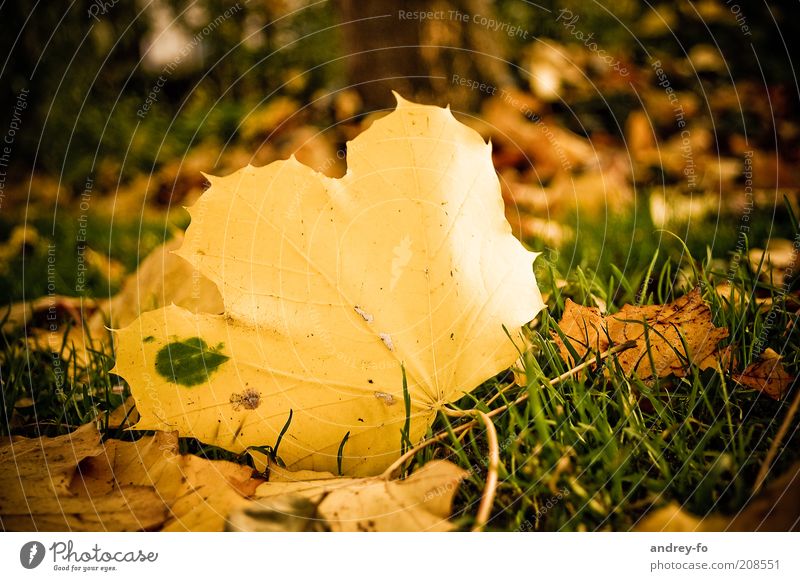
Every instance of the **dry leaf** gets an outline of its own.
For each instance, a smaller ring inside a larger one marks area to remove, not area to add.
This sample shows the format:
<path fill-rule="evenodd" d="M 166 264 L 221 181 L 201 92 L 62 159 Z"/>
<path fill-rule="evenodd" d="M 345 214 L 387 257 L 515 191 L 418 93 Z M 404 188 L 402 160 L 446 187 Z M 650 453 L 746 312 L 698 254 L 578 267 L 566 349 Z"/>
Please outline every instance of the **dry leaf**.
<path fill-rule="evenodd" d="M 749 294 L 743 293 L 741 288 L 737 287 L 726 282 L 712 286 L 714 290 L 719 297 L 726 302 L 734 305 L 738 305 L 742 303 L 746 304 L 752 301 L 763 311 L 768 311 L 774 303 L 773 296 L 756 296 L 755 292 Z M 795 297 L 787 296 L 784 298 L 788 301 L 792 301 Z"/>
<path fill-rule="evenodd" d="M 741 373 L 734 376 L 735 381 L 747 387 L 761 392 L 776 400 L 781 400 L 792 384 L 794 379 L 785 369 L 781 361 L 781 356 L 771 348 L 767 348 L 758 360 L 747 366 Z"/>
<path fill-rule="evenodd" d="M 75 468 L 79 462 L 85 458 L 101 454 L 103 450 L 96 428 L 90 423 L 67 435 L 54 438 L 40 438 L 36 439 L 16 438 L 0 446 L 0 514 L 7 514 L 7 510 L 24 503 L 27 495 L 48 496 L 67 492 Z"/>
<path fill-rule="evenodd" d="M 420 439 L 441 407 L 513 364 L 518 354 L 505 329 L 514 335 L 544 307 L 531 267 L 535 256 L 514 239 L 504 215 L 498 180 L 491 162 L 491 148 L 477 133 L 456 121 L 448 109 L 413 104 L 398 97 L 398 107 L 348 144 L 348 173 L 341 179 L 326 178 L 292 159 L 257 168 L 250 166 L 225 178 L 210 178 L 212 186 L 190 210 L 193 219 L 179 253 L 219 287 L 225 306 L 225 315 L 196 314 L 176 306 L 150 312 L 119 332 L 115 372 L 128 379 L 141 417 L 138 428 L 174 431 L 238 452 L 250 446 L 274 446 L 283 427 L 288 426 L 280 445 L 280 457 L 292 468 L 336 471 L 340 455 L 345 475 L 367 475 L 379 472 L 399 455 L 401 429 L 406 419 L 403 392 L 404 367 L 411 403 L 411 441 Z"/>
<path fill-rule="evenodd" d="M 796 463 L 784 474 L 775 480 L 759 494 L 751 499 L 742 510 L 732 517 L 718 514 L 701 517 L 687 512 L 676 502 L 671 502 L 665 506 L 650 512 L 636 527 L 636 531 L 653 532 L 718 532 L 723 531 L 758 532 L 773 531 L 778 532 L 797 531 L 800 526 L 800 495 L 797 490 L 800 485 L 800 463 Z"/>
<path fill-rule="evenodd" d="M 233 530 L 259 531 L 266 530 L 310 530 L 329 529 L 333 531 L 445 531 L 453 529 L 448 519 L 452 508 L 452 500 L 461 481 L 468 473 L 449 461 L 432 461 L 404 480 L 387 481 L 381 477 L 357 478 L 334 478 L 331 474 L 272 470 L 269 482 L 261 485 L 255 495 L 257 501 L 237 510 L 230 518 Z"/>
<path fill-rule="evenodd" d="M 798 249 L 792 241 L 786 239 L 774 238 L 769 240 L 766 250 L 758 248 L 754 248 L 749 251 L 747 256 L 751 269 L 767 280 L 772 280 L 778 287 L 783 283 L 785 275 L 794 271 Z"/>
<path fill-rule="evenodd" d="M 107 426 L 109 430 L 131 429 L 139 419 L 139 415 L 135 407 L 135 402 L 132 396 L 129 396 L 120 406 L 107 413 Z"/>
<path fill-rule="evenodd" d="M 670 304 L 640 306 L 626 305 L 616 314 L 609 316 L 601 316 L 599 309 L 580 306 L 568 299 L 559 326 L 580 359 L 584 358 L 591 349 L 601 353 L 611 346 L 634 340 L 635 347 L 619 353 L 617 359 L 624 373 L 636 372 L 642 380 L 671 375 L 681 376 L 685 375 L 690 362 L 702 369 L 712 366 L 717 362 L 717 344 L 729 335 L 727 329 L 715 327 L 711 319 L 711 311 L 702 299 L 699 290 L 695 290 Z M 571 365 L 576 364 L 567 346 L 558 335 L 553 334 L 562 358 Z M 688 348 L 687 354 L 683 340 Z"/>
<path fill-rule="evenodd" d="M 120 486 L 101 496 L 93 497 L 77 470 L 79 463 L 91 458 L 102 457 L 104 449 L 100 442 L 100 436 L 93 424 L 87 424 L 70 434 L 54 438 L 18 439 L 0 447 L 0 518 L 3 530 L 102 530 L 117 531 L 146 529 L 154 527 L 166 518 L 166 510 L 153 489 L 136 486 Z"/>
<path fill-rule="evenodd" d="M 102 444 L 94 424 L 87 424 L 70 434 L 54 438 L 17 439 L 0 448 L 0 525 L 3 530 L 125 531 L 148 530 L 183 531 L 259 530 L 412 531 L 445 531 L 453 527 L 448 521 L 453 497 L 466 472 L 448 461 L 432 461 L 403 481 L 388 481 L 381 478 L 335 478 L 331 474 L 307 471 L 290 472 L 273 466 L 270 483 L 253 477 L 251 468 L 225 461 L 209 461 L 193 455 L 179 455 L 177 434 L 158 432 L 134 442 L 110 440 Z"/>
<path fill-rule="evenodd" d="M 246 502 L 264 480 L 254 479 L 250 468 L 229 462 L 207 460 L 191 455 L 179 456 L 176 435 L 160 432 L 133 442 L 109 440 L 103 445 L 94 424 L 87 424 L 70 434 L 54 438 L 19 439 L 0 447 L 0 520 L 4 530 L 134 531 L 139 530 L 170 530 L 223 531 L 227 513 Z"/>
<path fill-rule="evenodd" d="M 29 301 L 15 303 L 5 308 L 8 313 L 2 323 L 2 331 L 9 332 L 21 327 L 29 328 L 32 335 L 43 336 L 48 333 L 58 335 L 57 340 L 60 348 L 62 324 L 68 320 L 80 326 L 82 319 L 82 315 L 91 314 L 95 312 L 99 305 L 96 300 L 57 295 L 53 295 L 39 298 Z M 59 325 L 55 329 L 54 325 Z"/>

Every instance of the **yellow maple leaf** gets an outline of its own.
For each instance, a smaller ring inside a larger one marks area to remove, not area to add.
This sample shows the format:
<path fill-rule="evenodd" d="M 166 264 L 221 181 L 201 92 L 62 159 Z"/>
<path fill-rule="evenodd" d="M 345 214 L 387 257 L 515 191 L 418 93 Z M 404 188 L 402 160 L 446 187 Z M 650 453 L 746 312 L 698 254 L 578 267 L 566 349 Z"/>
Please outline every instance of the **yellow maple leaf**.
<path fill-rule="evenodd" d="M 174 305 L 147 313 L 117 333 L 116 372 L 129 381 L 140 414 L 139 429 L 173 430 L 234 451 L 280 443 L 278 455 L 289 467 L 361 475 L 376 474 L 398 457 L 406 414 L 402 382 L 405 372 L 410 400 L 410 440 L 422 438 L 439 408 L 513 364 L 518 354 L 505 329 L 513 336 L 544 307 L 532 270 L 535 255 L 516 241 L 505 218 L 499 183 L 491 161 L 491 147 L 473 130 L 455 120 L 449 109 L 414 104 L 398 97 L 398 108 L 348 144 L 348 173 L 341 179 L 327 178 L 291 158 L 259 168 L 249 166 L 225 178 L 210 177 L 211 187 L 190 210 L 192 220 L 179 254 L 217 286 L 224 302 L 224 315 L 194 313 Z"/>

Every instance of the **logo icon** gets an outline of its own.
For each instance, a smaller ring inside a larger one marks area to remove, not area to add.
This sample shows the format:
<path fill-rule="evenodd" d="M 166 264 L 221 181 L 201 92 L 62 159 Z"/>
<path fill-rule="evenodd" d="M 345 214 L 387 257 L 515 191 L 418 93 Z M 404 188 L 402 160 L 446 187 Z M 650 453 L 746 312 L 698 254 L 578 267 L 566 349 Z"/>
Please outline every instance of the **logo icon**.
<path fill-rule="evenodd" d="M 45 548 L 43 544 L 37 541 L 32 541 L 24 544 L 20 551 L 20 561 L 23 567 L 27 569 L 33 569 L 40 565 L 45 556 Z"/>

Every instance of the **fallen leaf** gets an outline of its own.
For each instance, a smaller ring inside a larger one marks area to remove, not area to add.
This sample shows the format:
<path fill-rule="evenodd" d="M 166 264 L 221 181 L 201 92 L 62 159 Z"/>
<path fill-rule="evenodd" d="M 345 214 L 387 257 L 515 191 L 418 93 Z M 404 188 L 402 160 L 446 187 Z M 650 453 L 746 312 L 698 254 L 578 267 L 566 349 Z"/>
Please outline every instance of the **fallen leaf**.
<path fill-rule="evenodd" d="M 102 331 L 106 325 L 117 328 L 128 325 L 144 312 L 174 304 L 194 312 L 219 313 L 223 311 L 222 299 L 216 286 L 188 263 L 175 254 L 182 242 L 182 236 L 177 236 L 171 240 L 153 250 L 142 262 L 137 271 L 126 279 L 120 292 L 111 299 L 108 304 L 91 318 L 89 324 L 94 336 L 102 336 Z"/>
<path fill-rule="evenodd" d="M 6 514 L 7 510 L 24 501 L 26 495 L 35 493 L 41 495 L 65 493 L 68 489 L 72 473 L 79 462 L 85 458 L 101 454 L 103 450 L 98 433 L 92 424 L 88 424 L 67 435 L 54 438 L 16 438 L 0 446 L 0 479 L 3 484 L 0 488 L 0 514 Z"/>
<path fill-rule="evenodd" d="M 727 521 L 726 517 L 710 516 L 704 519 L 685 510 L 679 503 L 673 501 L 648 513 L 634 529 L 639 532 L 707 532 L 724 530 Z"/>
<path fill-rule="evenodd" d="M 4 530 L 128 531 L 144 530 L 191 531 L 224 531 L 227 513 L 245 503 L 263 481 L 252 477 L 252 469 L 231 462 L 206 460 L 196 456 L 178 454 L 177 434 L 160 432 L 133 442 L 110 440 L 100 444 L 100 435 L 93 424 L 87 424 L 70 434 L 54 438 L 18 439 L 0 447 L 0 521 Z"/>
<path fill-rule="evenodd" d="M 713 285 L 713 289 L 720 298 L 730 304 L 736 305 L 743 304 L 748 304 L 751 300 L 762 310 L 768 311 L 774 303 L 773 296 L 757 296 L 755 291 L 749 294 L 743 293 L 741 288 L 726 282 Z M 787 301 L 793 301 L 795 298 L 790 295 L 785 297 Z"/>
<path fill-rule="evenodd" d="M 154 490 L 135 486 L 120 486 L 101 496 L 93 497 L 87 489 L 85 481 L 76 476 L 78 464 L 88 459 L 102 456 L 104 449 L 100 441 L 100 436 L 93 424 L 86 424 L 71 434 L 53 438 L 17 439 L 0 447 L 0 521 L 4 530 L 105 530 L 114 531 L 148 529 L 160 523 L 166 516 L 166 511 Z"/>
<path fill-rule="evenodd" d="M 240 453 L 250 446 L 275 446 L 283 429 L 279 456 L 292 469 L 313 469 L 355 475 L 377 474 L 400 454 L 400 433 L 406 420 L 403 385 L 405 374 L 410 398 L 410 440 L 419 441 L 442 405 L 454 400 L 514 363 L 518 353 L 506 330 L 513 336 L 544 307 L 532 270 L 534 257 L 511 235 L 491 158 L 491 148 L 477 133 L 456 121 L 448 109 L 413 104 L 398 97 L 398 107 L 348 144 L 348 172 L 342 179 L 330 179 L 290 159 L 259 168 L 250 166 L 225 178 L 210 177 L 212 186 L 190 210 L 192 220 L 179 254 L 218 286 L 225 306 L 225 315 L 194 313 L 174 305 L 148 313 L 117 333 L 116 373 L 128 379 L 141 417 L 136 428 L 173 431 Z"/>
<path fill-rule="evenodd" d="M 761 392 L 776 400 L 781 400 L 792 384 L 794 379 L 785 369 L 781 361 L 781 356 L 771 348 L 767 348 L 758 360 L 747 366 L 740 374 L 734 375 L 734 380 L 747 387 Z"/>
<path fill-rule="evenodd" d="M 5 308 L 7 310 L 0 328 L 7 333 L 21 327 L 29 329 L 31 334 L 44 335 L 48 333 L 60 336 L 64 322 L 70 322 L 80 326 L 82 319 L 82 314 L 93 314 L 99 306 L 95 300 L 58 295 L 51 295 L 28 301 L 15 303 Z M 58 336 L 59 346 L 61 337 Z"/>
<path fill-rule="evenodd" d="M 291 493 L 273 498 L 267 498 L 249 504 L 233 510 L 228 519 L 226 530 L 233 532 L 329 532 L 330 530 L 325 519 L 320 516 L 318 511 L 319 503 L 300 495 Z"/>
<path fill-rule="evenodd" d="M 331 474 L 302 472 L 296 473 L 272 468 L 270 481 L 261 485 L 255 493 L 256 501 L 240 508 L 232 514 L 230 520 L 232 530 L 249 531 L 282 530 L 326 530 L 351 532 L 362 531 L 447 531 L 453 529 L 449 519 L 452 508 L 452 501 L 460 483 L 467 475 L 466 471 L 448 461 L 431 461 L 404 480 L 387 481 L 381 477 L 353 478 L 334 478 Z"/>
<path fill-rule="evenodd" d="M 135 407 L 135 401 L 130 395 L 122 404 L 108 413 L 107 418 L 107 425 L 109 430 L 119 430 L 132 428 L 139 419 L 139 415 Z"/>
<path fill-rule="evenodd" d="M 702 369 L 712 366 L 717 362 L 718 343 L 729 335 L 727 329 L 714 326 L 709 308 L 702 299 L 699 290 L 695 290 L 669 304 L 640 306 L 626 305 L 616 314 L 602 317 L 598 308 L 583 307 L 567 299 L 563 316 L 559 325 L 571 347 L 576 352 L 579 359 L 583 359 L 590 351 L 602 352 L 613 346 L 634 340 L 635 346 L 617 355 L 617 361 L 625 374 L 636 372 L 642 381 L 670 375 L 685 376 L 690 362 Z M 567 345 L 558 334 L 553 335 L 563 359 L 571 365 L 577 364 Z"/>
<path fill-rule="evenodd" d="M 795 463 L 788 471 L 776 479 L 760 493 L 749 500 L 743 509 L 733 516 L 713 514 L 702 517 L 686 511 L 681 505 L 674 501 L 647 514 L 634 530 L 648 532 L 718 532 L 727 531 L 750 532 L 782 532 L 797 531 L 800 527 L 800 495 L 797 490 L 800 485 L 800 463 Z"/>
<path fill-rule="evenodd" d="M 767 280 L 772 280 L 775 285 L 781 285 L 787 272 L 793 272 L 797 258 L 798 249 L 791 240 L 774 238 L 769 241 L 766 249 L 754 248 L 748 252 L 748 260 L 752 270 Z"/>

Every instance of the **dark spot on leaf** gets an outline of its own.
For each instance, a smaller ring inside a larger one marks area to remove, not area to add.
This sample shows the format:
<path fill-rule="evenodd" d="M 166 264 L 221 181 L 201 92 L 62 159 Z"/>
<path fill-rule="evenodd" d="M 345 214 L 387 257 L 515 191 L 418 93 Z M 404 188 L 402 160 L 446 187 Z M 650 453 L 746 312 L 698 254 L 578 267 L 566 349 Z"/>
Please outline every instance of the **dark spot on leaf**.
<path fill-rule="evenodd" d="M 163 377 L 171 382 L 189 387 L 205 383 L 212 372 L 230 358 L 221 353 L 222 343 L 211 349 L 201 337 L 193 337 L 185 340 L 170 343 L 160 349 L 156 356 L 156 371 Z"/>
<path fill-rule="evenodd" d="M 146 337 L 143 340 L 144 343 L 149 343 L 155 340 L 155 337 L 151 335 Z"/>
<path fill-rule="evenodd" d="M 261 405 L 261 393 L 253 389 L 246 389 L 241 394 L 235 393 L 230 396 L 230 402 L 233 406 L 234 410 L 238 411 L 242 409 L 251 410 L 255 409 Z"/>

